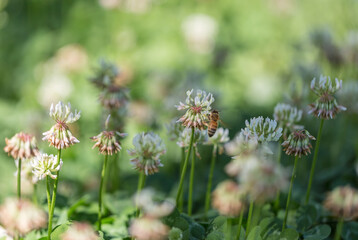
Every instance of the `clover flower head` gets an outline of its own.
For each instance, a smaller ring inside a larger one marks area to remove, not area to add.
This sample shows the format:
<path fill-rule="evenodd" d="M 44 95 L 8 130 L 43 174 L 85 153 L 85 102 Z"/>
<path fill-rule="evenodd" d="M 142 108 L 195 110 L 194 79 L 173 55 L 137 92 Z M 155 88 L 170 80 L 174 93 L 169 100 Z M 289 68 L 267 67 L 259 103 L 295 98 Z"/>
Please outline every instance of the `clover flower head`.
<path fill-rule="evenodd" d="M 199 90 L 196 91 L 196 95 L 194 98 L 192 97 L 193 89 L 187 91 L 187 97 L 185 103 L 180 102 L 179 105 L 176 106 L 177 110 L 186 110 L 186 112 L 178 121 L 188 128 L 195 128 L 203 130 L 207 124 L 208 120 L 208 116 L 211 110 L 211 105 L 214 101 L 214 98 L 211 93 L 206 93 L 205 91 Z"/>
<path fill-rule="evenodd" d="M 256 202 L 263 203 L 269 200 L 274 199 L 278 192 L 286 189 L 288 185 L 288 181 L 287 179 L 288 175 L 286 171 L 276 162 L 270 159 L 264 159 L 260 158 L 253 161 L 248 161 L 238 178 L 241 186 L 244 192 L 248 194 L 250 200 Z"/>
<path fill-rule="evenodd" d="M 345 82 L 345 84 L 341 90 L 337 94 L 339 99 L 345 107 L 346 105 L 349 112 L 354 114 L 358 114 L 358 81 L 348 81 L 350 82 Z"/>
<path fill-rule="evenodd" d="M 278 126 L 277 122 L 268 118 L 265 119 L 261 116 L 256 118 L 251 118 L 249 122 L 247 119 L 245 122 L 246 128 L 241 130 L 241 131 L 245 138 L 245 140 L 253 139 L 260 143 L 274 141 L 278 141 L 282 135 L 282 128 Z"/>
<path fill-rule="evenodd" d="M 315 78 L 311 81 L 311 89 L 318 97 L 315 102 L 309 105 L 310 108 L 309 113 L 314 115 L 315 117 L 323 119 L 331 119 L 335 118 L 336 114 L 342 111 L 346 111 L 346 107 L 339 105 L 338 104 L 336 99 L 333 94 L 342 88 L 342 80 L 335 79 L 335 86 L 329 77 L 321 75 L 318 84 Z"/>
<path fill-rule="evenodd" d="M 231 156 L 235 156 L 244 153 L 249 153 L 257 149 L 258 143 L 255 138 L 248 138 L 248 139 L 244 136 L 243 132 L 241 132 L 237 134 L 236 135 L 233 140 L 225 144 L 225 150 L 227 154 Z"/>
<path fill-rule="evenodd" d="M 114 109 L 124 108 L 127 106 L 129 97 L 129 93 L 128 89 L 124 87 L 114 86 L 110 86 L 100 94 L 99 99 L 100 103 L 106 108 L 110 110 L 116 110 Z"/>
<path fill-rule="evenodd" d="M 160 218 L 166 216 L 167 216 L 174 210 L 175 206 L 174 202 L 170 199 L 166 199 L 163 201 L 159 203 L 154 200 L 155 196 L 155 192 L 151 189 L 145 189 L 135 195 L 134 200 L 135 203 L 138 208 L 142 209 L 143 215 L 147 217 L 154 218 Z"/>
<path fill-rule="evenodd" d="M 0 207 L 0 223 L 7 231 L 8 235 L 14 236 L 18 233 L 23 236 L 33 230 L 45 227 L 47 221 L 47 217 L 45 212 L 27 200 L 23 200 L 13 199 L 10 198 L 5 200 L 5 201 Z"/>
<path fill-rule="evenodd" d="M 146 175 L 153 174 L 159 171 L 158 167 L 162 167 L 163 165 L 161 162 L 160 158 L 166 151 L 165 146 L 161 138 L 157 135 L 151 132 L 147 133 L 143 132 L 136 135 L 133 139 L 134 149 L 128 150 L 127 151 L 129 155 L 135 157 L 130 160 L 132 165 L 134 165 L 136 170 L 143 171 Z"/>
<path fill-rule="evenodd" d="M 110 62 L 103 59 L 102 58 L 99 62 L 99 66 L 95 71 L 95 72 L 94 76 L 90 78 L 90 81 L 95 84 L 98 88 L 105 88 L 113 85 L 115 81 L 115 79 L 119 76 L 120 72 L 117 66 L 114 64 Z"/>
<path fill-rule="evenodd" d="M 358 217 L 358 191 L 349 186 L 344 186 L 346 187 L 337 187 L 327 195 L 326 199 L 324 202 L 324 207 L 330 211 L 334 216 L 339 217 L 343 217 L 343 218 L 348 220 L 353 219 Z"/>
<path fill-rule="evenodd" d="M 45 153 L 40 153 L 42 154 L 38 154 L 35 158 L 33 158 L 31 163 L 33 168 L 33 174 L 41 180 L 45 178 L 47 176 L 51 177 L 52 179 L 56 179 L 57 177 L 57 172 L 61 169 L 62 165 L 63 164 L 62 159 L 58 159 L 58 157 L 53 155 L 49 155 Z"/>
<path fill-rule="evenodd" d="M 75 111 L 73 114 L 71 111 L 71 106 L 69 102 L 66 106 L 60 101 L 55 107 L 52 103 L 50 110 L 50 114 L 49 112 L 50 117 L 56 121 L 56 124 L 52 126 L 49 131 L 43 133 L 44 137 L 43 138 L 44 141 L 48 141 L 50 144 L 50 146 L 53 146 L 58 149 L 64 149 L 74 144 L 79 142 L 77 138 L 74 137 L 69 129 L 68 124 L 73 123 L 80 118 L 80 112 Z"/>
<path fill-rule="evenodd" d="M 6 146 L 4 147 L 4 151 L 10 155 L 15 159 L 28 159 L 34 157 L 37 153 L 38 155 L 38 150 L 36 140 L 34 136 L 21 132 L 16 134 L 11 138 L 9 139 L 5 138 Z"/>
<path fill-rule="evenodd" d="M 251 151 L 253 152 L 247 152 L 234 156 L 230 162 L 225 166 L 225 171 L 229 176 L 233 177 L 237 177 L 242 172 L 245 167 L 245 165 L 249 162 L 253 161 L 257 161 L 258 155 L 255 151 Z"/>
<path fill-rule="evenodd" d="M 169 240 L 183 240 L 183 231 L 180 229 L 176 227 L 172 227 L 170 231 L 169 230 L 169 234 L 168 236 Z"/>
<path fill-rule="evenodd" d="M 190 145 L 190 142 L 192 131 L 190 128 L 184 128 L 182 132 L 180 134 L 178 138 L 177 145 L 182 148 L 187 147 Z M 205 131 L 197 129 L 195 129 L 194 133 L 193 146 L 196 147 L 197 145 L 201 140 L 201 139 L 205 138 Z"/>
<path fill-rule="evenodd" d="M 169 138 L 171 141 L 175 141 L 178 140 L 180 136 L 185 128 L 184 127 L 182 124 L 178 123 L 176 119 L 174 119 L 168 124 L 166 124 L 166 127 Z"/>
<path fill-rule="evenodd" d="M 278 122 L 279 126 L 283 128 L 284 136 L 285 137 L 286 137 L 287 131 L 291 131 L 296 130 L 302 128 L 302 126 L 296 124 L 301 120 L 302 116 L 302 110 L 299 110 L 295 107 L 290 106 L 292 105 L 281 103 L 279 103 L 275 106 L 274 111 L 274 115 L 273 113 L 274 120 Z"/>
<path fill-rule="evenodd" d="M 100 239 L 90 224 L 81 222 L 75 222 L 70 226 L 66 232 L 61 235 L 61 240 L 98 240 Z"/>
<path fill-rule="evenodd" d="M 292 155 L 300 157 L 304 154 L 305 155 L 306 155 L 312 152 L 311 151 L 312 145 L 310 144 L 310 140 L 315 140 L 315 139 L 307 130 L 303 129 L 304 130 L 298 130 L 291 133 L 286 140 L 282 143 L 283 149 L 287 155 Z"/>
<path fill-rule="evenodd" d="M 134 219 L 131 223 L 129 228 L 129 232 L 131 236 L 138 240 L 151 240 L 155 239 L 158 240 L 162 240 L 167 239 L 167 238 L 169 231 L 169 227 L 164 224 L 159 220 L 155 218 L 146 217 L 142 217 L 140 218 Z"/>
<path fill-rule="evenodd" d="M 244 210 L 243 193 L 238 184 L 231 180 L 226 180 L 226 181 L 219 183 L 215 190 L 213 191 L 212 196 L 212 204 L 213 208 L 217 210 L 222 215 L 234 217 L 240 215 L 240 212 Z"/>
<path fill-rule="evenodd" d="M 91 148 L 93 149 L 97 147 L 100 153 L 104 155 L 113 155 L 113 153 L 117 153 L 118 152 L 122 149 L 120 145 L 120 142 L 116 139 L 116 135 L 119 137 L 123 137 L 127 136 L 127 134 L 113 131 L 103 131 L 98 135 L 90 138 L 95 142 L 95 143 L 93 147 Z"/>
<path fill-rule="evenodd" d="M 218 128 L 213 136 L 209 138 L 208 136 L 205 141 L 204 144 L 211 145 L 215 145 L 219 146 L 219 152 L 221 153 L 223 152 L 223 148 L 222 145 L 230 140 L 229 135 L 229 130 L 227 129 L 222 128 Z"/>

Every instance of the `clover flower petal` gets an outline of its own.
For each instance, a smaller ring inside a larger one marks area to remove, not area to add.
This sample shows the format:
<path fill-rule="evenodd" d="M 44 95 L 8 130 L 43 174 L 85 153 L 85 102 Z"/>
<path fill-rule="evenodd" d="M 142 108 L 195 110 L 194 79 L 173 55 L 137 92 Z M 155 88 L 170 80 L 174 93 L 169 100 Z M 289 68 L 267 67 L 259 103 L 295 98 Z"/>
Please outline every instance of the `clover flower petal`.
<path fill-rule="evenodd" d="M 196 91 L 196 95 L 194 98 L 192 97 L 193 89 L 186 92 L 187 96 L 185 103 L 180 102 L 179 105 L 176 106 L 177 110 L 186 110 L 186 113 L 177 121 L 181 123 L 188 128 L 196 128 L 202 130 L 204 129 L 208 121 L 208 116 L 210 113 L 211 108 L 211 104 L 214 102 L 214 98 L 211 93 L 206 93 L 205 91 L 199 90 Z"/>
<path fill-rule="evenodd" d="M 93 229 L 91 225 L 87 223 L 77 222 L 75 222 L 69 227 L 67 231 L 60 236 L 61 238 L 61 240 L 97 240 L 101 239 L 99 237 Z"/>
<path fill-rule="evenodd" d="M 312 145 L 310 144 L 310 140 L 315 140 L 315 139 L 307 130 L 303 129 L 304 130 L 298 130 L 291 133 L 286 140 L 282 143 L 283 149 L 287 155 L 292 155 L 300 157 L 304 154 L 305 155 L 306 155 L 312 152 L 311 151 Z"/>
<path fill-rule="evenodd" d="M 251 118 L 250 121 L 246 120 L 245 122 L 246 128 L 241 130 L 242 134 L 245 136 L 245 140 L 253 139 L 260 143 L 274 141 L 278 141 L 282 135 L 282 128 L 278 126 L 277 122 L 268 118 L 265 119 L 261 116 L 256 118 Z"/>
<path fill-rule="evenodd" d="M 178 138 L 177 145 L 182 148 L 187 147 L 189 147 L 192 131 L 190 128 L 184 128 L 182 132 L 180 134 Z M 204 131 L 197 129 L 194 132 L 193 146 L 196 147 L 198 142 L 202 140 L 201 139 L 205 138 L 205 131 Z"/>
<path fill-rule="evenodd" d="M 357 218 L 358 216 L 358 191 L 348 186 L 344 186 L 346 187 L 337 187 L 332 191 L 328 194 L 324 202 L 324 207 L 330 211 L 334 216 L 338 217 L 342 217 L 348 220 L 350 219 Z"/>
<path fill-rule="evenodd" d="M 43 154 L 39 154 L 34 158 L 33 158 L 31 163 L 33 168 L 33 174 L 38 178 L 41 180 L 45 178 L 47 176 L 51 177 L 52 179 L 56 179 L 57 177 L 57 173 L 61 168 L 63 163 L 61 158 L 58 161 L 58 157 L 51 154 L 51 155 L 45 154 L 47 153 L 41 153 Z"/>
<path fill-rule="evenodd" d="M 160 158 L 166 151 L 165 146 L 161 138 L 157 135 L 151 132 L 147 133 L 143 132 L 138 134 L 133 138 L 133 142 L 134 148 L 127 151 L 129 155 L 135 157 L 130 160 L 132 165 L 139 171 L 143 171 L 146 175 L 155 173 L 159 171 L 158 167 L 162 167 L 163 165 L 161 162 Z"/>
<path fill-rule="evenodd" d="M 15 159 L 28 159 L 33 157 L 37 155 L 39 151 L 38 150 L 36 140 L 34 136 L 21 132 L 16 134 L 10 139 L 5 138 L 6 146 L 4 147 L 4 151 L 10 155 Z"/>
<path fill-rule="evenodd" d="M 123 137 L 128 135 L 125 133 L 116 132 L 112 131 L 103 131 L 98 135 L 90 138 L 95 142 L 95 143 L 93 147 L 91 148 L 93 149 L 97 147 L 100 153 L 106 155 L 111 155 L 118 152 L 122 149 L 120 145 L 120 142 L 116 139 L 116 135 L 120 137 Z"/>
<path fill-rule="evenodd" d="M 317 84 L 315 77 L 311 82 L 311 89 L 318 97 L 315 102 L 309 105 L 310 108 L 309 113 L 320 119 L 332 119 L 340 112 L 346 110 L 346 107 L 339 105 L 338 104 L 336 99 L 333 94 L 342 88 L 342 80 L 335 79 L 335 84 L 331 81 L 330 77 L 328 77 L 321 75 L 319 80 Z"/>

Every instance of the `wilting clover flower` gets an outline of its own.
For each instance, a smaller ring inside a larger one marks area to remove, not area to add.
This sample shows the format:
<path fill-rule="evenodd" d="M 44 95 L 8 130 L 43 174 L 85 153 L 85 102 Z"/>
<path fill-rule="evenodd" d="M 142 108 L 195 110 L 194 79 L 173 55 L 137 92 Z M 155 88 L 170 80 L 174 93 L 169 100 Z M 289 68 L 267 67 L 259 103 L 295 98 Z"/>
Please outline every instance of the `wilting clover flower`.
<path fill-rule="evenodd" d="M 15 159 L 29 159 L 35 156 L 38 154 L 38 150 L 36 140 L 34 136 L 21 132 L 16 134 L 10 139 L 5 138 L 6 146 L 4 147 L 4 151 L 10 155 Z"/>
<path fill-rule="evenodd" d="M 307 130 L 303 129 L 304 130 L 298 130 L 291 133 L 286 140 L 282 143 L 283 149 L 287 155 L 292 155 L 300 157 L 304 154 L 305 155 L 306 155 L 312 152 L 311 151 L 312 145 L 310 144 L 310 140 L 315 140 L 315 139 Z"/>
<path fill-rule="evenodd" d="M 330 77 L 325 76 L 321 75 L 319 80 L 317 84 L 315 77 L 311 82 L 311 89 L 318 97 L 315 102 L 309 105 L 310 109 L 309 113 L 314 115 L 315 117 L 323 119 L 331 119 L 335 118 L 336 114 L 342 111 L 345 111 L 346 109 L 344 106 L 338 105 L 337 101 L 334 95 L 338 90 L 342 88 L 342 80 L 335 79 L 335 84 L 331 81 Z"/>
<path fill-rule="evenodd" d="M 16 236 L 16 234 L 20 234 L 21 237 L 33 230 L 41 228 L 46 226 L 46 221 L 47 217 L 45 212 L 30 202 L 26 200 L 10 199 L 6 199 L 4 203 L 0 207 L 0 224 L 7 230 L 8 234 L 12 236 Z"/>
<path fill-rule="evenodd" d="M 101 239 L 99 237 L 93 229 L 91 225 L 87 223 L 79 222 L 75 222 L 70 226 L 66 232 L 61 235 L 61 240 L 97 240 Z"/>
<path fill-rule="evenodd" d="M 218 128 L 213 136 L 209 138 L 210 137 L 206 137 L 206 142 L 205 140 L 204 144 L 209 145 L 214 145 L 218 146 L 219 152 L 219 154 L 222 154 L 224 150 L 223 144 L 229 141 L 230 140 L 229 135 L 229 130 L 227 129 L 222 128 Z"/>
<path fill-rule="evenodd" d="M 212 195 L 212 206 L 222 215 L 233 217 L 240 215 L 240 212 L 244 210 L 244 203 L 242 199 L 243 195 L 243 191 L 240 188 L 238 184 L 233 181 L 229 180 L 220 183 L 213 192 Z"/>
<path fill-rule="evenodd" d="M 324 202 L 324 207 L 330 211 L 334 216 L 346 219 L 353 219 L 357 217 L 358 217 L 358 190 L 354 189 L 349 186 L 344 186 L 346 187 L 338 187 L 328 194 L 325 201 Z"/>
<path fill-rule="evenodd" d="M 56 179 L 57 177 L 57 172 L 60 170 L 63 163 L 61 158 L 58 161 L 58 157 L 51 154 L 51 155 L 46 154 L 42 153 L 43 154 L 39 154 L 34 158 L 32 160 L 33 174 L 41 180 L 45 178 L 47 176 L 51 177 L 52 179 Z"/>
<path fill-rule="evenodd" d="M 169 231 L 169 227 L 164 224 L 159 220 L 155 218 L 146 217 L 143 217 L 135 219 L 131 222 L 129 229 L 129 232 L 131 236 L 138 240 L 162 240 L 167 239 L 167 238 Z"/>
<path fill-rule="evenodd" d="M 176 119 L 174 119 L 168 124 L 166 124 L 166 126 L 167 132 L 171 141 L 177 141 L 181 135 L 184 129 L 185 129 L 183 125 L 179 123 L 178 123 Z"/>
<path fill-rule="evenodd" d="M 245 138 L 245 140 L 255 140 L 260 143 L 274 141 L 278 141 L 282 135 L 282 128 L 278 126 L 277 122 L 268 118 L 265 119 L 261 116 L 256 118 L 251 118 L 250 121 L 246 120 L 245 122 L 246 128 L 241 130 L 241 131 Z"/>
<path fill-rule="evenodd" d="M 110 110 L 113 110 L 125 107 L 127 106 L 129 97 L 129 91 L 127 88 L 118 86 L 110 86 L 100 94 L 99 99 L 100 103 L 106 108 Z"/>
<path fill-rule="evenodd" d="M 47 140 L 50 144 L 50 146 L 53 146 L 58 149 L 64 149 L 74 144 L 79 142 L 72 134 L 69 129 L 68 124 L 73 123 L 80 118 L 80 113 L 75 110 L 75 114 L 71 112 L 71 106 L 69 102 L 66 106 L 60 101 L 55 107 L 52 103 L 49 114 L 52 119 L 56 121 L 56 125 L 53 125 L 51 129 L 43 134 L 44 135 L 43 140 Z"/>
<path fill-rule="evenodd" d="M 207 93 L 201 90 L 197 90 L 195 98 L 192 97 L 193 89 L 186 92 L 187 96 L 185 103 L 180 102 L 177 106 L 177 110 L 186 110 L 186 112 L 178 121 L 188 128 L 196 128 L 202 130 L 204 129 L 208 121 L 208 116 L 211 110 L 211 105 L 214 101 L 214 98 L 211 93 Z"/>
<path fill-rule="evenodd" d="M 290 106 L 292 105 L 281 103 L 280 103 L 275 106 L 273 116 L 275 121 L 277 121 L 279 125 L 279 127 L 283 128 L 283 133 L 284 137 L 287 137 L 287 133 L 288 131 L 292 132 L 293 131 L 301 128 L 302 126 L 296 124 L 301 120 L 302 116 L 302 110 L 299 110 L 295 107 Z"/>
<path fill-rule="evenodd" d="M 136 135 L 133 140 L 134 149 L 128 150 L 127 151 L 129 155 L 135 157 L 129 160 L 132 162 L 130 163 L 134 165 L 136 170 L 143 171 L 146 175 L 153 174 L 159 171 L 157 167 L 162 167 L 163 165 L 160 160 L 160 156 L 164 154 L 166 150 L 165 146 L 161 138 L 157 135 L 151 132 L 147 133 L 143 132 Z"/>
<path fill-rule="evenodd" d="M 241 174 L 239 174 L 239 179 L 240 185 L 243 191 L 248 194 L 249 199 L 256 202 L 263 203 L 276 197 L 277 193 L 282 190 L 286 189 L 288 184 L 286 171 L 276 162 L 269 159 L 263 159 L 262 157 L 257 159 L 253 159 L 245 164 Z"/>
<path fill-rule="evenodd" d="M 104 155 L 111 155 L 120 151 L 121 149 L 120 142 L 116 139 L 116 135 L 120 137 L 124 137 L 128 135 L 127 134 L 113 131 L 103 131 L 98 135 L 90 138 L 95 142 L 95 143 L 92 149 L 98 147 L 99 152 Z"/>
<path fill-rule="evenodd" d="M 155 192 L 151 189 L 145 189 L 135 195 L 134 200 L 135 203 L 137 207 L 141 209 L 144 216 L 151 218 L 160 218 L 168 215 L 172 212 L 175 207 L 175 205 L 173 201 L 169 199 L 166 199 L 160 203 L 155 201 L 154 202 Z"/>
<path fill-rule="evenodd" d="M 113 85 L 120 72 L 119 71 L 118 67 L 114 64 L 105 60 L 101 59 L 99 63 L 100 66 L 95 70 L 95 72 L 94 76 L 90 78 L 90 81 L 94 83 L 97 87 L 102 88 L 106 88 Z"/>

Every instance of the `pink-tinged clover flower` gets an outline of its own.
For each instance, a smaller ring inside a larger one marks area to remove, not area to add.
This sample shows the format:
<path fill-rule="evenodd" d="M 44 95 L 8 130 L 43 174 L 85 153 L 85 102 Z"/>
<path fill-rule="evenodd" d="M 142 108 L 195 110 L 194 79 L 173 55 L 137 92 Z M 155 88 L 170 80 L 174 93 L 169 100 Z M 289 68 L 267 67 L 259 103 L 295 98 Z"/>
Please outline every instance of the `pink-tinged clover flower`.
<path fill-rule="evenodd" d="M 21 132 L 16 134 L 11 138 L 9 139 L 5 138 L 6 146 L 4 147 L 4 151 L 10 155 L 16 160 L 17 159 L 29 159 L 37 155 L 39 151 L 38 150 L 36 141 L 35 137 L 31 135 L 26 133 Z"/>
<path fill-rule="evenodd" d="M 324 207 L 330 211 L 334 216 L 346 219 L 347 220 L 353 219 L 358 217 L 358 191 L 349 186 L 344 186 L 346 187 L 337 187 L 327 195 L 326 199 L 324 202 Z"/>
<path fill-rule="evenodd" d="M 73 114 L 71 111 L 71 106 L 69 102 L 66 106 L 60 101 L 55 107 L 52 103 L 49 114 L 52 119 L 56 121 L 56 125 L 53 125 L 51 129 L 43 134 L 44 135 L 43 140 L 50 142 L 50 146 L 53 146 L 58 149 L 64 149 L 79 142 L 77 138 L 74 137 L 69 129 L 68 124 L 74 123 L 76 121 L 80 118 L 80 112 L 75 111 Z"/>
<path fill-rule="evenodd" d="M 282 143 L 283 149 L 287 155 L 292 155 L 300 157 L 303 155 L 306 155 L 312 152 L 311 151 L 312 146 L 310 142 L 310 140 L 315 140 L 315 139 L 307 130 L 303 129 L 304 130 L 298 130 L 291 133 L 286 140 Z"/>
<path fill-rule="evenodd" d="M 63 240 L 98 240 L 100 239 L 96 232 L 95 232 L 90 224 L 81 222 L 75 222 L 70 226 L 66 232 L 62 234 L 60 239 Z"/>
<path fill-rule="evenodd" d="M 128 135 L 127 134 L 114 131 L 103 131 L 98 135 L 90 138 L 95 142 L 95 143 L 93 147 L 91 148 L 93 149 L 97 147 L 100 153 L 104 155 L 113 155 L 113 153 L 117 153 L 118 152 L 122 149 L 120 145 L 120 142 L 118 141 L 116 136 L 120 137 L 124 137 Z"/>
<path fill-rule="evenodd" d="M 282 128 L 278 126 L 277 122 L 276 121 L 269 118 L 264 119 L 261 115 L 260 117 L 251 118 L 250 121 L 246 120 L 245 123 L 246 127 L 243 129 L 241 131 L 244 136 L 246 141 L 251 140 L 256 141 L 259 143 L 274 141 L 278 141 L 282 135 Z"/>
<path fill-rule="evenodd" d="M 211 105 L 214 101 L 214 98 L 211 93 L 207 93 L 201 90 L 197 90 L 195 98 L 192 97 L 193 89 L 186 92 L 187 96 L 185 103 L 180 102 L 179 105 L 176 106 L 177 110 L 186 110 L 186 112 L 178 121 L 188 128 L 195 128 L 203 130 L 209 121 L 208 117 L 211 111 Z"/>
<path fill-rule="evenodd" d="M 138 240 L 162 240 L 167 239 L 167 238 L 169 231 L 169 227 L 164 224 L 159 220 L 155 218 L 146 217 L 143 217 L 135 219 L 131 222 L 129 229 L 129 232 L 131 236 Z"/>
<path fill-rule="evenodd" d="M 0 224 L 6 229 L 8 234 L 15 237 L 18 233 L 21 237 L 33 230 L 41 228 L 46 226 L 46 222 L 47 217 L 45 212 L 27 200 L 10 199 L 6 199 L 4 203 L 0 207 Z"/>
<path fill-rule="evenodd" d="M 134 158 L 130 159 L 132 165 L 134 165 L 135 169 L 139 171 L 143 171 L 146 175 L 155 173 L 159 171 L 158 167 L 162 167 L 163 165 L 161 162 L 160 158 L 166 151 L 165 145 L 162 140 L 158 135 L 151 132 L 147 133 L 143 132 L 138 134 L 133 138 L 133 142 L 134 148 L 130 150 L 127 150 L 128 154 Z"/>
<path fill-rule="evenodd" d="M 315 102 L 309 105 L 310 108 L 309 113 L 320 119 L 331 119 L 335 118 L 336 114 L 342 111 L 346 111 L 346 107 L 338 105 L 336 98 L 334 96 L 335 93 L 342 88 L 342 80 L 335 79 L 335 84 L 332 82 L 330 77 L 325 76 L 321 75 L 319 80 L 317 84 L 315 77 L 311 82 L 311 89 L 318 97 Z"/>
<path fill-rule="evenodd" d="M 43 153 L 42 154 L 38 154 L 35 158 L 33 158 L 31 163 L 33 168 L 33 173 L 37 178 L 41 180 L 45 178 L 47 176 L 51 177 L 52 179 L 56 179 L 57 177 L 57 173 L 61 168 L 63 163 L 61 158 L 58 161 L 58 157 L 51 154 L 52 155 L 50 155 Z"/>

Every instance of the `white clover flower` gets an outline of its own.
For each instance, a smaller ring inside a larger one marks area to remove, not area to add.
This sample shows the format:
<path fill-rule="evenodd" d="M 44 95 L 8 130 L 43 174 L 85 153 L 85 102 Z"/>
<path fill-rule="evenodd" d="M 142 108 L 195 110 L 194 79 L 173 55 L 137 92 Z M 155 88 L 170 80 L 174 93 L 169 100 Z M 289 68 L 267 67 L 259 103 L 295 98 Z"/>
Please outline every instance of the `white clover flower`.
<path fill-rule="evenodd" d="M 177 141 L 180 136 L 185 128 L 184 127 L 182 124 L 178 123 L 176 119 L 174 119 L 168 124 L 166 124 L 166 126 L 167 132 L 171 141 Z"/>
<path fill-rule="evenodd" d="M 248 139 L 244 136 L 242 132 L 241 132 L 237 134 L 236 135 L 233 140 L 225 144 L 225 150 L 227 154 L 231 156 L 235 156 L 241 154 L 245 152 L 250 152 L 254 151 L 257 147 L 258 143 L 255 138 Z"/>
<path fill-rule="evenodd" d="M 86 223 L 79 222 L 75 222 L 70 226 L 66 232 L 61 235 L 60 239 L 63 240 L 97 240 L 101 239 L 99 237 L 90 224 Z"/>
<path fill-rule="evenodd" d="M 134 158 L 130 159 L 132 165 L 134 165 L 136 170 L 143 171 L 146 175 L 153 174 L 159 171 L 157 167 L 162 167 L 163 165 L 160 160 L 160 156 L 164 154 L 166 150 L 165 146 L 161 138 L 157 135 L 151 132 L 147 133 L 142 132 L 136 135 L 133 140 L 134 149 L 128 150 L 127 151 L 130 156 L 134 156 Z"/>
<path fill-rule="evenodd" d="M 338 105 L 337 101 L 333 94 L 342 88 L 342 80 L 335 79 L 335 86 L 329 77 L 321 75 L 317 85 L 315 77 L 311 82 L 311 89 L 318 97 L 315 102 L 309 105 L 310 108 L 309 113 L 313 115 L 318 118 L 325 119 L 331 119 L 335 118 L 336 114 L 342 111 L 345 111 L 346 109 L 344 106 Z"/>
<path fill-rule="evenodd" d="M 273 113 L 274 120 L 278 122 L 279 126 L 283 128 L 284 136 L 285 138 L 286 136 L 288 131 L 293 132 L 291 131 L 297 130 L 302 128 L 302 126 L 296 124 L 301 120 L 302 116 L 302 110 L 298 110 L 296 107 L 292 107 L 291 105 L 283 103 L 279 103 L 275 106 L 274 111 L 274 115 Z"/>
<path fill-rule="evenodd" d="M 96 142 L 92 148 L 93 150 L 96 146 L 101 154 L 107 155 L 111 155 L 118 152 L 122 149 L 120 145 L 120 142 L 116 139 L 116 135 L 120 137 L 124 137 L 128 135 L 125 133 L 116 132 L 112 131 L 103 131 L 98 135 L 90 138 L 95 142 Z"/>
<path fill-rule="evenodd" d="M 311 150 L 312 146 L 310 142 L 310 140 L 316 140 L 307 130 L 303 129 L 302 130 L 298 130 L 291 133 L 286 140 L 282 143 L 283 149 L 287 155 L 291 155 L 298 156 L 299 158 L 303 155 L 307 155 L 311 153 Z"/>
<path fill-rule="evenodd" d="M 174 210 L 175 206 L 174 201 L 170 199 L 165 199 L 163 202 L 159 203 L 154 201 L 155 195 L 156 194 L 152 189 L 148 188 L 143 190 L 135 195 L 134 200 L 135 204 L 142 210 L 144 216 L 152 218 L 160 218 L 166 216 L 167 216 Z"/>
<path fill-rule="evenodd" d="M 75 110 L 75 114 L 71 112 L 71 106 L 69 102 L 66 106 L 61 101 L 54 107 L 53 103 L 51 106 L 49 116 L 57 122 L 53 125 L 51 129 L 43 134 L 44 135 L 43 140 L 50 142 L 50 146 L 53 146 L 58 149 L 64 149 L 74 144 L 79 142 L 78 139 L 73 136 L 67 124 L 73 123 L 80 118 L 80 113 Z"/>
<path fill-rule="evenodd" d="M 28 159 L 34 157 L 38 152 L 38 150 L 36 140 L 34 136 L 21 132 L 16 134 L 10 139 L 5 138 L 6 146 L 4 147 L 4 151 L 10 155 L 16 160 L 17 159 Z"/>
<path fill-rule="evenodd" d="M 260 143 L 274 141 L 278 141 L 282 135 L 282 128 L 278 126 L 277 122 L 276 121 L 269 118 L 264 119 L 261 115 L 260 117 L 250 119 L 250 123 L 247 119 L 245 122 L 246 128 L 241 130 L 241 131 L 244 136 L 246 141 L 251 139 L 255 140 Z"/>
<path fill-rule="evenodd" d="M 211 105 L 214 101 L 214 98 L 211 93 L 207 93 L 201 90 L 197 90 L 195 98 L 192 98 L 193 89 L 186 92 L 187 96 L 185 104 L 181 102 L 176 106 L 177 110 L 186 110 L 186 112 L 178 121 L 188 128 L 195 128 L 203 130 L 207 124 L 208 120 L 208 116 L 211 110 Z"/>
<path fill-rule="evenodd" d="M 45 178 L 46 176 L 50 176 L 53 180 L 57 178 L 57 173 L 61 168 L 63 163 L 62 159 L 58 159 L 57 154 L 56 156 L 43 153 L 42 154 L 38 154 L 32 161 L 33 172 L 35 176 L 39 178 L 41 180 Z"/>
<path fill-rule="evenodd" d="M 349 186 L 343 186 L 345 187 L 339 186 L 341 187 L 337 187 L 327 194 L 326 198 L 323 205 L 327 209 L 335 216 L 341 218 L 343 217 L 344 219 L 349 220 L 353 219 L 358 217 L 358 191 L 355 189 Z"/>
<path fill-rule="evenodd" d="M 219 154 L 222 154 L 224 150 L 223 144 L 228 142 L 230 140 L 229 135 L 229 130 L 227 129 L 222 128 L 218 128 L 213 136 L 209 138 L 207 135 L 206 140 L 204 143 L 204 144 L 209 145 L 214 145 L 218 146 L 219 150 Z"/>
<path fill-rule="evenodd" d="M 254 159 L 247 161 L 238 177 L 239 178 L 240 186 L 242 187 L 243 191 L 247 193 L 251 201 L 262 203 L 272 199 L 276 196 L 278 192 L 286 189 L 288 185 L 288 175 L 281 165 L 274 161 L 270 159 L 265 159 L 261 158 Z"/>
<path fill-rule="evenodd" d="M 190 128 L 184 128 L 184 129 L 181 133 L 178 138 L 177 145 L 182 148 L 187 147 L 189 148 L 192 131 Z M 194 132 L 193 146 L 196 147 L 197 143 L 202 139 L 204 138 L 206 131 L 203 131 L 196 129 Z"/>
<path fill-rule="evenodd" d="M 169 227 L 164 224 L 159 220 L 155 218 L 145 217 L 140 217 L 142 218 L 137 218 L 130 222 L 129 232 L 132 237 L 138 240 L 162 240 L 167 239 L 167 238 L 169 231 Z"/>

